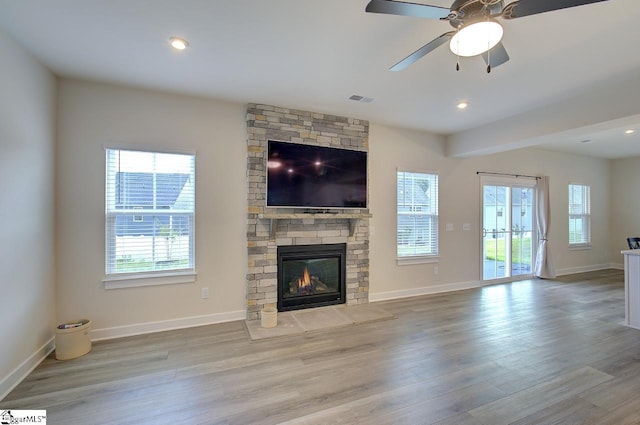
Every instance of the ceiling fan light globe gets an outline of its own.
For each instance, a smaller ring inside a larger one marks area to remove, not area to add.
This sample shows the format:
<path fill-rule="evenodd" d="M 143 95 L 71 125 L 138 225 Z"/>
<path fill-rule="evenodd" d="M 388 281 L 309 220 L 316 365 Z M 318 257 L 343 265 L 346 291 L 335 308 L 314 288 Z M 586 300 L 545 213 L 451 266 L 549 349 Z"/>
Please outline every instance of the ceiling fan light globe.
<path fill-rule="evenodd" d="M 453 36 L 450 41 L 450 50 L 455 54 L 459 56 L 468 57 L 481 54 L 491 49 L 501 41 L 503 34 L 503 28 L 498 22 L 491 20 L 486 20 L 473 23 L 465 26 L 458 30 Z"/>

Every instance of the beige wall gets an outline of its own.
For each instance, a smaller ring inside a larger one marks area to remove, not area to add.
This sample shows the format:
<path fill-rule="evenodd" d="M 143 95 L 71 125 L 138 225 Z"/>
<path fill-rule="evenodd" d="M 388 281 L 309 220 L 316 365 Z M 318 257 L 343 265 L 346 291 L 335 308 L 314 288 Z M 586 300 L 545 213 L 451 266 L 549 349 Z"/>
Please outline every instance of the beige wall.
<path fill-rule="evenodd" d="M 51 349 L 55 318 L 54 251 L 54 152 L 56 84 L 54 77 L 31 56 L 0 32 L 0 152 L 0 221 L 2 225 L 0 249 L 0 340 L 2 344 L 0 351 L 0 398 L 28 372 Z"/>
<path fill-rule="evenodd" d="M 561 274 L 609 266 L 609 212 L 610 162 L 606 160 L 533 149 L 526 149 L 491 155 L 462 159 L 445 157 L 442 139 L 438 136 L 372 124 L 370 130 L 370 167 L 372 230 L 370 253 L 371 292 L 374 299 L 447 290 L 477 285 L 480 278 L 480 189 L 477 171 L 485 171 L 534 175 L 548 175 L 550 179 L 551 229 L 549 240 L 555 266 Z M 397 266 L 395 252 L 395 172 L 397 168 L 440 173 L 440 263 Z M 592 249 L 574 252 L 568 248 L 568 186 L 569 181 L 590 185 L 592 196 Z M 454 231 L 448 232 L 444 230 L 446 223 L 454 224 Z M 463 223 L 471 223 L 471 231 L 462 231 Z M 434 274 L 434 266 L 438 266 L 438 275 Z"/>
<path fill-rule="evenodd" d="M 612 160 L 612 176 L 611 193 L 612 215 L 615 219 L 611 220 L 611 262 L 622 266 L 624 261 L 620 251 L 628 248 L 626 238 L 629 237 L 640 236 L 640 188 L 640 157 Z"/>
<path fill-rule="evenodd" d="M 245 305 L 246 241 L 245 213 L 246 209 L 245 158 L 246 153 L 245 106 L 217 101 L 79 81 L 63 80 L 59 84 L 59 119 L 57 161 L 58 232 L 57 241 L 57 269 L 59 320 L 88 317 L 93 320 L 94 337 L 106 337 L 151 331 L 164 328 L 243 318 Z M 196 152 L 196 235 L 195 246 L 197 282 L 193 283 L 108 290 L 103 289 L 104 267 L 104 148 L 113 146 L 133 148 Z M 204 286 L 210 289 L 209 299 L 201 299 L 201 290 Z"/>

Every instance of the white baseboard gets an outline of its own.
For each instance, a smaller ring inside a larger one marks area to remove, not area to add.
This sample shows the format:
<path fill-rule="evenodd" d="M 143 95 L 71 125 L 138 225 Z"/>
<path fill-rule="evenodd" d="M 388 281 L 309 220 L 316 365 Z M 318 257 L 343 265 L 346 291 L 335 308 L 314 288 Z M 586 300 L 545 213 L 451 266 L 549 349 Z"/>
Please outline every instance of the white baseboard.
<path fill-rule="evenodd" d="M 463 290 L 481 287 L 483 286 L 483 282 L 479 281 L 471 281 L 467 282 L 462 282 L 438 285 L 434 286 L 415 288 L 395 291 L 391 291 L 376 293 L 370 293 L 368 301 L 373 302 L 397 299 L 417 296 L 426 295 Z"/>
<path fill-rule="evenodd" d="M 21 382 L 54 350 L 55 338 L 53 337 L 24 361 L 0 382 L 0 400 L 2 400 Z"/>
<path fill-rule="evenodd" d="M 617 268 L 615 264 L 611 263 L 601 264 L 585 266 L 560 269 L 556 270 L 556 275 L 560 276 L 579 273 L 602 270 L 606 269 Z M 624 269 L 623 265 L 620 269 Z"/>
<path fill-rule="evenodd" d="M 496 283 L 496 282 L 469 281 L 465 282 L 452 283 L 426 287 L 414 288 L 403 290 L 374 293 L 370 293 L 369 300 L 371 302 L 383 301 L 410 297 L 456 291 L 477 288 Z M 559 276 L 585 272 L 595 271 L 607 269 L 613 269 L 624 270 L 624 264 L 609 263 L 607 264 L 602 264 L 578 267 L 568 268 L 556 270 L 556 275 Z"/>
<path fill-rule="evenodd" d="M 90 334 L 92 341 L 96 341 L 124 337 L 151 333 L 179 329 L 220 323 L 239 320 L 244 320 L 246 317 L 246 310 L 190 317 L 154 322 L 149 322 L 130 325 L 92 330 Z"/>

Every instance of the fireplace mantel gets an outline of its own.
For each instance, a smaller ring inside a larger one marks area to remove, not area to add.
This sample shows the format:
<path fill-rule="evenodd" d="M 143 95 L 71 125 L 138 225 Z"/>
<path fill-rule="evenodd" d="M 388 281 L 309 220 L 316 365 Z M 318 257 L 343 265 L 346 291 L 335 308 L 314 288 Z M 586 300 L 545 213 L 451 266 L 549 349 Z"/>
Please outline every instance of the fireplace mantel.
<path fill-rule="evenodd" d="M 356 228 L 358 220 L 371 218 L 373 216 L 368 213 L 287 213 L 268 212 L 264 213 L 258 214 L 258 219 L 266 219 L 270 220 L 270 235 L 271 239 L 275 238 L 278 220 L 283 219 L 289 220 L 296 219 L 302 220 L 307 219 L 321 220 L 336 219 L 345 219 L 349 220 L 349 236 L 352 237 Z"/>

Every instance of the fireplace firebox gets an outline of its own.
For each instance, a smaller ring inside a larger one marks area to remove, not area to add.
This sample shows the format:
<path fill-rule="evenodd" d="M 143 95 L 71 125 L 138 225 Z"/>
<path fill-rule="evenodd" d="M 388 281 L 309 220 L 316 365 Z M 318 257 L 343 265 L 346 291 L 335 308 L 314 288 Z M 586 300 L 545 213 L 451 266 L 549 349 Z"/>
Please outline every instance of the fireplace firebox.
<path fill-rule="evenodd" d="M 323 244 L 321 245 L 304 245 L 278 246 L 277 253 L 278 311 L 284 311 L 346 303 L 346 244 Z"/>

